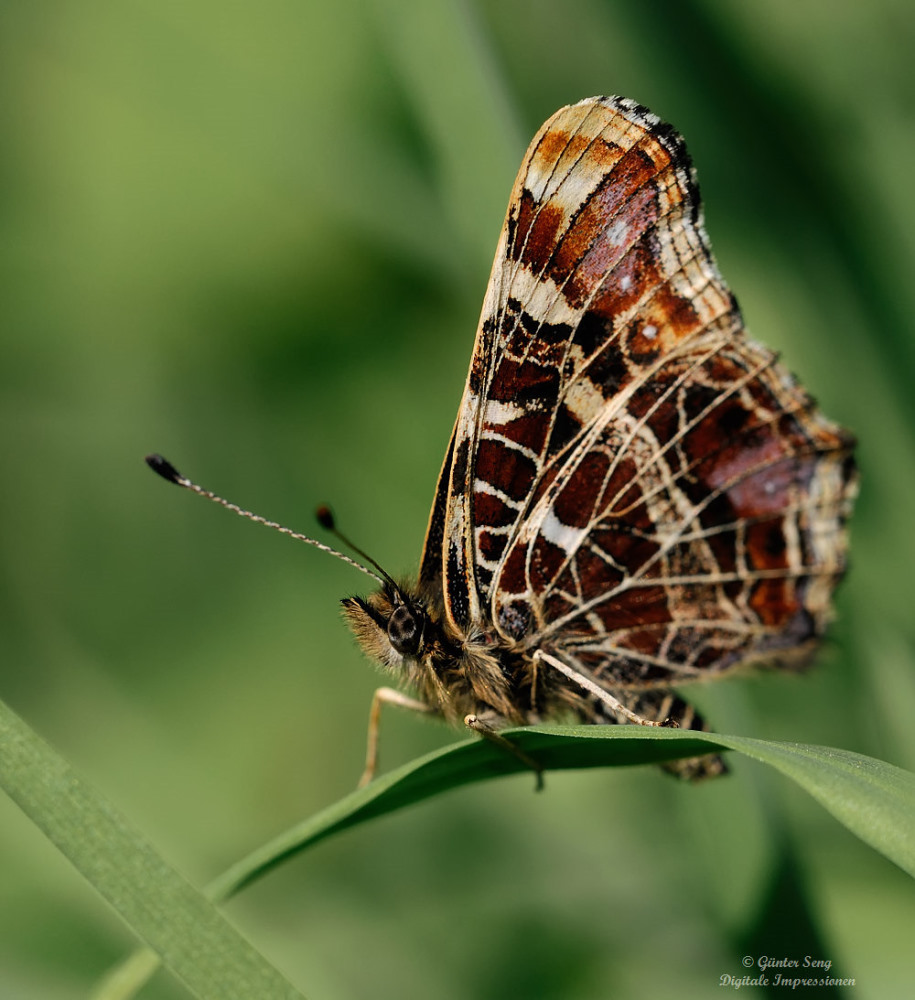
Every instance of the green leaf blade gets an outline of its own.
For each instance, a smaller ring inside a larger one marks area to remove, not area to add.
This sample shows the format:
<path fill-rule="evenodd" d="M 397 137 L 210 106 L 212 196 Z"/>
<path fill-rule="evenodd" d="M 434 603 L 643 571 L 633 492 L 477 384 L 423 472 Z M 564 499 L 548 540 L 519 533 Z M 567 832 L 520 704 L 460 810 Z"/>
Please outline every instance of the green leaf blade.
<path fill-rule="evenodd" d="M 888 763 L 845 750 L 805 744 L 771 742 L 739 737 L 715 736 L 721 744 L 770 765 L 794 780 L 852 832 L 915 878 L 915 775 Z"/>
<path fill-rule="evenodd" d="M 856 835 L 915 877 L 915 775 L 893 766 L 852 752 L 810 745 L 772 742 L 718 734 L 634 726 L 586 726 L 578 727 L 531 727 L 502 733 L 549 772 L 566 769 L 651 764 L 729 749 L 771 766 L 795 781 Z M 218 901 L 225 901 L 290 858 L 337 833 L 465 784 L 527 771 L 523 762 L 487 741 L 473 739 L 438 750 L 382 776 L 275 838 L 230 868 L 207 888 L 208 897 Z M 106 1000 L 134 995 L 132 991 L 103 994 Z"/>
<path fill-rule="evenodd" d="M 547 774 L 557 770 L 661 763 L 720 750 L 733 750 L 770 765 L 795 781 L 860 838 L 915 877 L 915 775 L 883 762 L 845 751 L 801 744 L 780 743 L 693 731 L 631 726 L 542 727 L 503 731 L 505 736 L 541 764 Z M 485 740 L 474 740 L 452 745 L 388 773 L 281 835 L 234 866 L 208 888 L 214 898 L 226 899 L 285 860 L 328 837 L 356 825 L 468 783 L 526 771 L 524 763 Z"/>
<path fill-rule="evenodd" d="M 66 857 L 127 922 L 195 996 L 209 1000 L 304 1000 L 298 992 L 190 882 L 168 865 L 105 799 L 73 771 L 64 759 L 0 701 L 0 785 Z"/>

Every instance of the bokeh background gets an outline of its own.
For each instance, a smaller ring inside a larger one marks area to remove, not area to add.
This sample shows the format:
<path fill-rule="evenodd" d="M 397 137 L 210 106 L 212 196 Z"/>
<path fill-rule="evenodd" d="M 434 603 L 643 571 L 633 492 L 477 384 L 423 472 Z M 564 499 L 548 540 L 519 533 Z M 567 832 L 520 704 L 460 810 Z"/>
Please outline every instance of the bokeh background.
<path fill-rule="evenodd" d="M 915 768 L 913 367 L 915 106 L 912 65 L 915 17 L 909 0 L 614 2 L 595 0 L 270 0 L 257 4 L 183 0 L 5 2 L 0 13 L 0 400 L 2 411 L 0 693 L 200 884 L 261 842 L 349 791 L 360 773 L 369 698 L 379 680 L 338 619 L 338 599 L 368 584 L 345 565 L 206 505 L 151 476 L 141 457 L 158 449 L 198 481 L 265 515 L 308 530 L 316 504 L 331 501 L 343 528 L 395 574 L 415 570 L 437 472 L 459 399 L 484 287 L 511 183 L 530 136 L 557 107 L 596 93 L 624 93 L 648 105 L 683 131 L 700 170 L 712 243 L 756 337 L 779 349 L 832 416 L 858 432 L 863 488 L 854 526 L 852 571 L 839 596 L 839 619 L 815 669 L 802 677 L 763 674 L 701 689 L 696 697 L 721 732 L 836 745 Z M 911 996 L 915 904 L 908 879 L 779 777 L 737 758 L 730 779 L 686 789 L 650 768 L 550 775 L 541 796 L 525 776 L 462 790 L 346 834 L 282 868 L 231 905 L 231 915 L 310 998 L 710 998 L 746 954 L 829 959 L 861 999 Z M 130 933 L 6 799 L 0 807 L 0 997 L 81 998 L 98 975 L 133 946 Z M 392 712 L 385 718 L 384 761 L 389 767 L 456 738 L 441 726 Z M 144 995 L 165 1000 L 185 995 L 161 973 Z"/>

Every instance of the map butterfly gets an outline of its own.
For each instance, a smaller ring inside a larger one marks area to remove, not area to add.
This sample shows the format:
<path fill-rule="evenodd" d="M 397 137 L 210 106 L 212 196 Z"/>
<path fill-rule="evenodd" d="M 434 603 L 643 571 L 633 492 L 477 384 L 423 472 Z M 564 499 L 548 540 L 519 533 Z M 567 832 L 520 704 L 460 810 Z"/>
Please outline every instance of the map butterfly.
<path fill-rule="evenodd" d="M 807 659 L 831 617 L 831 594 L 846 568 L 846 521 L 856 492 L 852 436 L 825 417 L 772 352 L 747 337 L 736 301 L 717 270 L 705 232 L 695 174 L 681 136 L 645 108 L 627 98 L 592 98 L 557 111 L 534 136 L 515 182 L 487 290 L 462 400 L 436 491 L 417 581 L 404 587 L 381 571 L 377 593 L 343 600 L 344 615 L 365 652 L 397 676 L 416 697 L 385 687 L 375 693 L 365 781 L 375 772 L 379 711 L 384 701 L 440 715 L 504 744 L 499 728 L 557 720 L 708 728 L 676 690 L 688 682 L 722 676 L 751 661 L 797 666 Z M 708 756 L 666 766 L 689 779 L 722 773 L 721 758 Z M 148 460 L 165 477 L 213 498 L 155 455 Z"/>

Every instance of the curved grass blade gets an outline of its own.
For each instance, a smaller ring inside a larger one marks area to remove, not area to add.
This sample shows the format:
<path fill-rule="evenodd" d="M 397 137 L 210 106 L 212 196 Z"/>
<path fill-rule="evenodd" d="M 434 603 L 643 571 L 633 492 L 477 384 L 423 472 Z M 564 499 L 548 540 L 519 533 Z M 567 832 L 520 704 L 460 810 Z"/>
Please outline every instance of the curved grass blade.
<path fill-rule="evenodd" d="M 768 764 L 795 781 L 859 838 L 892 861 L 915 878 L 915 774 L 879 760 L 840 749 L 804 744 L 765 741 L 740 737 L 713 735 L 713 739 L 720 745 L 739 751 L 752 758 Z"/>
<path fill-rule="evenodd" d="M 486 741 L 475 738 L 433 752 L 384 775 L 286 831 L 247 856 L 205 887 L 207 898 L 222 903 L 291 858 L 332 835 L 462 785 L 530 770 L 517 758 Z M 603 727 L 616 736 L 614 744 L 592 744 L 568 734 L 588 731 L 558 727 L 531 728 L 505 731 L 525 752 L 530 751 L 547 770 L 656 763 L 706 753 L 712 748 L 694 739 L 686 731 L 656 730 L 678 736 L 677 742 L 652 742 L 628 738 L 635 732 L 643 732 L 642 727 Z M 135 952 L 108 973 L 90 1000 L 124 1000 L 135 995 L 156 969 L 156 958 L 145 949 Z"/>
<path fill-rule="evenodd" d="M 803 744 L 774 742 L 702 732 L 635 726 L 542 727 L 502 731 L 526 754 L 538 761 L 545 771 L 654 763 L 725 749 L 735 750 L 772 766 L 795 781 L 860 838 L 915 877 L 915 775 L 887 763 L 846 751 Z M 214 899 L 225 900 L 293 855 L 338 832 L 460 785 L 527 770 L 522 762 L 486 741 L 474 740 L 439 750 L 389 773 L 287 831 L 228 870 L 207 889 Z"/>
<path fill-rule="evenodd" d="M 207 1000 L 303 1000 L 302 996 L 232 925 L 222 913 L 153 849 L 99 793 L 81 779 L 63 758 L 0 701 L 0 785 L 91 884 L 115 908 L 136 933 L 152 947 L 164 963 L 195 996 Z"/>
<path fill-rule="evenodd" d="M 855 834 L 915 876 L 915 775 L 880 761 L 850 752 L 800 744 L 771 742 L 717 734 L 635 726 L 588 726 L 580 727 L 535 727 L 503 731 L 524 753 L 536 759 L 546 771 L 654 763 L 730 748 L 771 766 L 797 782 Z M 524 763 L 485 740 L 470 740 L 439 750 L 390 772 L 280 835 L 232 867 L 205 889 L 209 899 L 224 901 L 289 859 L 336 833 L 465 784 L 525 771 Z M 95 1000 L 123 1000 L 133 992 L 97 993 Z"/>

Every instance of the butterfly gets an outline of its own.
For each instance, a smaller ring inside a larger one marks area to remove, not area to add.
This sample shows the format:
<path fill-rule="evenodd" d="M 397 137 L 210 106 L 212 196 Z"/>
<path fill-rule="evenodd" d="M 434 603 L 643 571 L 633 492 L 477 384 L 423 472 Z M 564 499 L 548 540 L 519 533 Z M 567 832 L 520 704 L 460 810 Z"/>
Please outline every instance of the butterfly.
<path fill-rule="evenodd" d="M 408 587 L 387 579 L 374 595 L 343 600 L 344 615 L 364 651 L 403 681 L 416 698 L 383 687 L 372 709 L 375 727 L 383 700 L 466 722 L 486 735 L 503 727 L 566 719 L 584 723 L 630 722 L 704 729 L 706 723 L 674 689 L 689 682 L 721 676 L 750 661 L 803 664 L 831 618 L 831 594 L 846 568 L 846 523 L 856 489 L 852 436 L 824 416 L 773 353 L 748 337 L 736 302 L 717 269 L 703 225 L 697 180 L 683 141 L 673 128 L 632 99 L 591 98 L 557 111 L 534 136 L 515 181 L 484 301 L 464 392 L 436 491 L 417 581 Z M 711 756 L 674 764 L 670 769 L 690 779 L 722 773 L 721 759 Z M 371 739 L 366 777 L 375 769 Z"/>
<path fill-rule="evenodd" d="M 622 97 L 597 97 L 560 109 L 538 130 L 521 164 L 502 228 L 454 429 L 439 478 L 416 582 L 400 584 L 337 532 L 377 573 L 328 546 L 243 510 L 182 477 L 161 455 L 146 460 L 160 474 L 241 514 L 333 553 L 377 579 L 380 590 L 342 601 L 344 616 L 362 648 L 413 693 L 382 686 L 372 702 L 364 783 L 376 773 L 380 707 L 388 702 L 465 724 L 540 769 L 498 732 L 505 727 L 568 720 L 589 724 L 631 723 L 707 729 L 705 721 L 679 693 L 681 685 L 723 676 L 750 662 L 799 667 L 808 659 L 831 618 L 831 595 L 846 569 L 847 523 L 856 492 L 853 436 L 828 419 L 772 352 L 747 336 L 737 303 L 717 269 L 704 228 L 697 180 L 681 136 L 642 105 Z M 713 776 L 726 770 L 719 756 L 709 755 L 664 766 L 686 779 Z M 318 519 L 336 531 L 326 508 Z"/>

